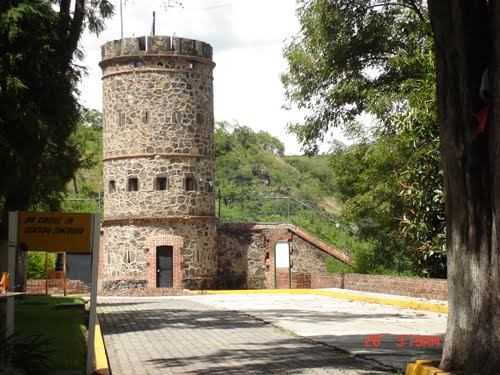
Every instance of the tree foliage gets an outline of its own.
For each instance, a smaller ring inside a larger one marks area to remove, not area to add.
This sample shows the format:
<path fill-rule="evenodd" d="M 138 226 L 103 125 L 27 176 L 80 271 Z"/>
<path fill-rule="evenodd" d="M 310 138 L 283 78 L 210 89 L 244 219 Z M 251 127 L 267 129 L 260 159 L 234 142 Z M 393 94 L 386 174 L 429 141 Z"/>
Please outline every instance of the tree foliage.
<path fill-rule="evenodd" d="M 79 117 L 76 86 L 83 69 L 75 64 L 75 58 L 81 57 L 82 53 L 78 48 L 78 42 L 85 26 L 95 33 L 104 28 L 103 20 L 112 14 L 112 4 L 107 0 L 86 1 L 12 0 L 0 3 L 0 111 L 0 172 L 9 177 L 0 188 L 0 201 L 2 205 L 2 227 L 5 234 L 6 213 L 11 210 L 25 210 L 29 208 L 58 209 L 66 185 L 80 164 L 80 156 L 71 135 L 75 129 Z"/>
<path fill-rule="evenodd" d="M 318 151 L 317 142 L 323 139 L 329 128 L 333 126 L 347 126 L 361 114 L 365 112 L 371 113 L 385 126 L 387 131 L 392 131 L 391 115 L 399 112 L 406 94 L 401 91 L 401 83 L 420 74 L 419 67 L 406 66 L 403 70 L 398 61 L 402 56 L 410 56 L 419 51 L 429 36 L 429 26 L 422 1 L 407 0 L 398 2 L 382 1 L 375 3 L 368 0 L 300 0 L 298 4 L 297 15 L 301 25 L 300 33 L 293 38 L 284 51 L 289 67 L 287 72 L 281 76 L 286 89 L 288 101 L 309 110 L 310 114 L 306 117 L 304 125 L 296 124 L 290 128 L 296 133 L 308 152 Z"/>
<path fill-rule="evenodd" d="M 391 254 L 386 260 L 400 258 L 406 247 L 410 248 L 415 270 L 423 275 L 445 277 L 443 197 L 435 100 L 435 78 L 433 67 L 432 41 L 427 11 L 422 1 L 407 0 L 374 2 L 367 0 L 345 1 L 310 0 L 300 1 L 297 13 L 302 27 L 300 32 L 285 49 L 285 56 L 289 63 L 289 69 L 282 77 L 289 101 L 309 110 L 310 114 L 303 124 L 290 125 L 290 129 L 297 134 L 309 154 L 317 151 L 317 144 L 332 126 L 340 126 L 359 144 L 350 148 L 334 148 L 333 166 L 336 170 L 335 180 L 341 192 L 347 215 L 360 229 L 360 233 L 378 244 L 380 253 Z M 359 115 L 367 113 L 371 115 L 372 129 L 366 132 L 360 124 Z"/>
<path fill-rule="evenodd" d="M 67 185 L 65 199 L 62 203 L 61 207 L 64 211 L 71 212 L 99 212 L 102 207 L 100 200 L 102 189 L 102 177 L 103 173 L 102 154 L 102 115 L 98 110 L 82 108 L 80 112 L 80 119 L 75 130 L 71 136 L 71 138 L 78 152 L 80 168 L 76 170 L 73 178 Z"/>
<path fill-rule="evenodd" d="M 29 251 L 27 257 L 27 279 L 46 279 L 46 253 L 38 251 Z M 56 254 L 51 253 L 47 255 L 47 271 L 49 272 L 54 271 L 55 267 Z"/>
<path fill-rule="evenodd" d="M 374 244 L 377 255 L 372 261 L 373 272 L 377 268 L 381 271 L 401 267 L 401 262 L 405 263 L 407 256 L 404 251 L 405 240 L 399 235 L 397 213 L 401 213 L 404 205 L 402 197 L 398 194 L 399 186 L 397 180 L 398 169 L 405 163 L 398 135 L 392 135 L 349 146 L 337 146 L 330 157 L 331 168 L 334 172 L 334 179 L 338 198 L 342 205 L 344 222 L 355 223 L 357 233 L 360 237 Z"/>

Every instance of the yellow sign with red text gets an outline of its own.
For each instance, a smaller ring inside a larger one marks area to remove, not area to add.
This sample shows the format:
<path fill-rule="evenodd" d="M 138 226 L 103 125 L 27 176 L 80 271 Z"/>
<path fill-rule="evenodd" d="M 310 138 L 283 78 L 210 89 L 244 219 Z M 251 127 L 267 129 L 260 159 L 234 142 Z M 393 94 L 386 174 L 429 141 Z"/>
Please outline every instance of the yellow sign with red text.
<path fill-rule="evenodd" d="M 92 214 L 78 213 L 44 212 L 39 212 L 19 211 L 18 236 L 18 240 L 22 248 L 31 251 L 43 251 L 66 252 L 88 253 L 92 252 Z"/>

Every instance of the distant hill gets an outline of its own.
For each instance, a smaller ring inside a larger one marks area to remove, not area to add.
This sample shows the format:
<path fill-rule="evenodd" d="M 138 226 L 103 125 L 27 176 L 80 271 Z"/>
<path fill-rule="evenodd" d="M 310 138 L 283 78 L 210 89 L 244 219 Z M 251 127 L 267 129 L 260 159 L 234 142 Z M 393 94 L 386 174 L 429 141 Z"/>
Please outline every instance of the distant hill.
<path fill-rule="evenodd" d="M 330 166 L 327 155 L 313 157 L 299 156 L 285 156 L 283 142 L 266 132 L 256 132 L 245 126 L 221 122 L 216 124 L 215 133 L 215 172 L 216 214 L 224 222 L 292 222 L 336 247 L 352 254 L 370 248 L 370 244 L 358 240 L 338 219 L 340 207 L 335 197 L 334 172 Z M 80 142 L 85 159 L 73 182 L 68 187 L 67 200 L 62 204 L 65 211 L 96 212 L 103 209 L 97 200 L 89 199 L 101 197 L 102 181 L 101 117 L 94 113 L 90 113 L 93 117 L 87 116 L 79 127 L 77 138 Z"/>

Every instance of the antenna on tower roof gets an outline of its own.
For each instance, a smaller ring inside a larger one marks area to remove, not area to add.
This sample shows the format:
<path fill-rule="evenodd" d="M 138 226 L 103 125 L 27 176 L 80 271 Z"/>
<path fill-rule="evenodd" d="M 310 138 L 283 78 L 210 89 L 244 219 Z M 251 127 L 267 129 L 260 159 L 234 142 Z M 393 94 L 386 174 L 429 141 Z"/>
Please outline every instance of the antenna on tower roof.
<path fill-rule="evenodd" d="M 153 17 L 152 24 L 151 35 L 154 36 L 155 36 L 155 11 L 153 11 Z"/>
<path fill-rule="evenodd" d="M 122 0 L 120 0 L 120 16 L 121 32 L 121 39 L 123 39 L 123 17 L 122 4 Z"/>

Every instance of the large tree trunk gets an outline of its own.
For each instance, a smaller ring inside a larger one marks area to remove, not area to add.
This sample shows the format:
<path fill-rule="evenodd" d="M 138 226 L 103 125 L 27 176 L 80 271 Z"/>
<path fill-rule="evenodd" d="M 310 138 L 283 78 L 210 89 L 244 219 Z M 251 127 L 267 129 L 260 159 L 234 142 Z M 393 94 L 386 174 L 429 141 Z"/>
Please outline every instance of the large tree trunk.
<path fill-rule="evenodd" d="M 500 15 L 498 9 L 499 0 L 490 1 L 490 7 L 487 0 L 428 0 L 432 26 L 435 39 L 438 105 L 446 208 L 449 299 L 449 311 L 444 352 L 440 367 L 446 371 L 462 371 L 466 373 L 497 374 L 500 369 L 500 259 L 499 253 L 500 187 L 500 74 L 500 39 L 492 40 L 491 35 L 500 36 L 499 29 Z M 486 132 L 476 135 L 477 123 L 473 115 L 485 105 L 478 94 L 482 74 L 485 68 L 489 68 L 492 85 L 491 109 Z"/>

